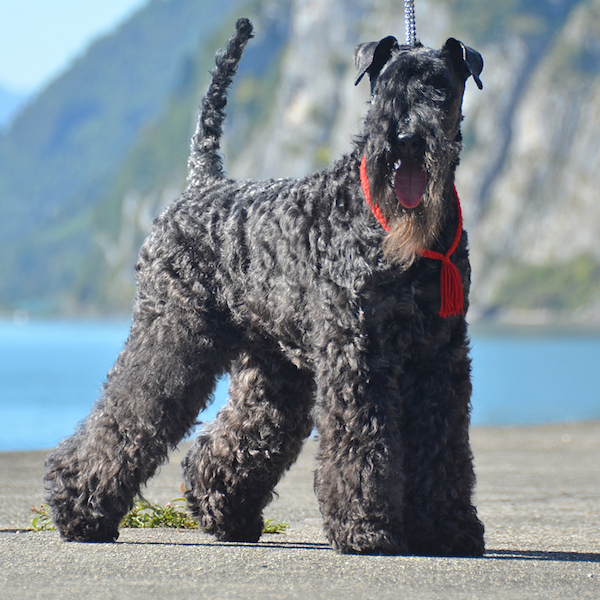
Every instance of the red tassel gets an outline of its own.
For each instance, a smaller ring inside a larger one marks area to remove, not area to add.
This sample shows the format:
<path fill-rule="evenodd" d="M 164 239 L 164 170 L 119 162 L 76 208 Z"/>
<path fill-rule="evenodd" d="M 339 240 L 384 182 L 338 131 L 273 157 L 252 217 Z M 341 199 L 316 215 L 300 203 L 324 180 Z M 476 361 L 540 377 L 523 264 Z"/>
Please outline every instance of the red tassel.
<path fill-rule="evenodd" d="M 443 261 L 441 272 L 441 306 L 439 316 L 445 318 L 460 314 L 464 314 L 464 309 L 463 304 L 464 300 L 463 293 L 463 284 L 462 279 L 457 267 L 451 261 L 449 257 L 445 257 Z"/>
<path fill-rule="evenodd" d="M 439 316 L 445 318 L 461 314 L 464 315 L 464 299 L 462 278 L 458 269 L 454 263 L 450 260 L 450 252 L 445 255 L 429 250 L 424 250 L 420 254 L 426 258 L 442 261 L 442 265 L 440 277 L 440 290 L 441 302 Z"/>
<path fill-rule="evenodd" d="M 458 216 L 456 232 L 453 242 L 446 254 L 440 253 L 426 249 L 420 252 L 422 257 L 442 261 L 440 293 L 441 297 L 440 317 L 445 318 L 459 314 L 464 315 L 464 298 L 462 278 L 458 269 L 450 259 L 460 242 L 463 227 L 461 206 L 457 191 L 454 186 L 454 195 L 456 200 Z M 366 156 L 362 156 L 360 168 L 360 175 L 361 185 L 367 203 L 375 216 L 385 231 L 389 231 L 390 227 L 378 204 L 372 201 L 371 197 L 366 165 Z"/>
<path fill-rule="evenodd" d="M 464 298 L 462 278 L 458 269 L 450 258 L 458 246 L 462 235 L 463 222 L 460 201 L 455 187 L 454 192 L 457 205 L 458 218 L 457 221 L 457 227 L 452 245 L 447 252 L 443 254 L 429 250 L 425 250 L 421 252 L 422 256 L 428 258 L 442 261 L 440 293 L 441 297 L 441 303 L 439 315 L 444 318 L 461 314 L 464 315 Z"/>

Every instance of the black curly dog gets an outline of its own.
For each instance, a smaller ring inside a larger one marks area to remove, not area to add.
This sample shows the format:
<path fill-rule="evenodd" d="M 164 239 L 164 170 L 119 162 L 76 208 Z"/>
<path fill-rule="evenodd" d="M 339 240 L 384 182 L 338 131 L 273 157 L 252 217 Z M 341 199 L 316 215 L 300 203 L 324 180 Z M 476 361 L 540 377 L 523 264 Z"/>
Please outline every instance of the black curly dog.
<path fill-rule="evenodd" d="M 297 180 L 237 181 L 225 177 L 219 152 L 227 93 L 252 30 L 250 21 L 241 18 L 226 48 L 219 53 L 192 143 L 188 184 L 183 196 L 159 217 L 141 251 L 137 269 L 137 297 L 130 337 L 107 378 L 103 395 L 82 425 L 47 458 L 45 482 L 53 519 L 64 538 L 83 541 L 115 541 L 120 523 L 139 491 L 195 423 L 198 413 L 210 400 L 217 378 L 228 371 L 231 377 L 229 403 L 200 434 L 183 462 L 187 501 L 202 528 L 221 540 L 256 541 L 261 536 L 263 511 L 278 480 L 295 461 L 315 422 L 320 437 L 315 487 L 328 539 L 338 552 L 478 556 L 484 552 L 483 527 L 470 500 L 475 480 L 468 436 L 471 394 L 469 348 L 465 318 L 470 275 L 466 241 L 453 184 L 461 146 L 461 105 L 466 80 L 472 75 L 478 85 L 483 62 L 479 53 L 450 38 L 441 50 L 402 46 L 392 37 L 359 46 L 354 54 L 359 80 L 368 73 L 373 94 L 363 131 L 351 152 L 327 169 Z"/>

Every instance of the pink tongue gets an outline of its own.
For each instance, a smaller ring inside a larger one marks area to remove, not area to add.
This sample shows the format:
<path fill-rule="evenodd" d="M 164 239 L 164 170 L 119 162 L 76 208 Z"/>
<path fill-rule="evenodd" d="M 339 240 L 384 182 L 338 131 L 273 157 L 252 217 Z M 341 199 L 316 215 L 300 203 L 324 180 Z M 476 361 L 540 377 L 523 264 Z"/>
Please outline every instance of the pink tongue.
<path fill-rule="evenodd" d="M 398 200 L 403 207 L 410 209 L 414 208 L 420 204 L 425 187 L 427 183 L 427 175 L 420 165 L 402 162 L 395 173 L 394 180 L 394 187 Z"/>

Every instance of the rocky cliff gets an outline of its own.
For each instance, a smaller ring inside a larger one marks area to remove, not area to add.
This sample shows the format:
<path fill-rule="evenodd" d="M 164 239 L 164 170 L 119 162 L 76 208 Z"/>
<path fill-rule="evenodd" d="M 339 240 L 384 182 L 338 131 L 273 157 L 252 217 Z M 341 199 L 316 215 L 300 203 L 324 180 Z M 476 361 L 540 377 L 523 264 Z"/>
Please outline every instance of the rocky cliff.
<path fill-rule="evenodd" d="M 596 140 L 600 125 L 600 0 L 523 0 L 494 4 L 478 0 L 416 0 L 417 32 L 423 44 L 438 47 L 451 35 L 478 49 L 485 58 L 482 93 L 469 83 L 464 102 L 464 148 L 457 182 L 471 239 L 474 282 L 471 318 L 517 323 L 580 322 L 600 324 L 600 201 L 600 145 Z M 64 242 L 61 256 L 77 254 L 68 276 L 44 289 L 31 285 L 16 293 L 17 286 L 0 285 L 0 302 L 8 309 L 18 308 L 45 294 L 55 300 L 46 304 L 55 310 L 86 311 L 128 310 L 132 295 L 132 267 L 138 245 L 149 228 L 153 215 L 182 189 L 189 136 L 214 50 L 228 35 L 236 15 L 247 14 L 256 22 L 257 38 L 249 45 L 232 92 L 225 140 L 226 168 L 232 176 L 252 178 L 298 176 L 322 167 L 351 148 L 352 136 L 358 133 L 368 99 L 368 85 L 354 86 L 353 49 L 357 43 L 395 34 L 402 42 L 404 27 L 402 5 L 386 0 L 263 0 L 250 3 L 230 1 L 212 35 L 202 37 L 195 53 L 184 51 L 160 109 L 143 123 L 110 175 L 103 180 L 96 197 L 87 200 L 85 218 L 81 214 L 66 227 L 51 226 L 54 236 Z M 18 273 L 3 274 L 2 280 L 13 281 Z M 181 0 L 166 3 L 175 11 Z"/>
<path fill-rule="evenodd" d="M 478 48 L 485 58 L 483 93 L 470 84 L 465 95 L 464 150 L 457 177 L 471 240 L 474 278 L 472 320 L 483 318 L 520 323 L 600 321 L 600 213 L 600 145 L 597 140 L 600 129 L 600 1 L 522 2 L 512 8 L 481 2 L 452 2 L 445 0 L 421 0 L 416 3 L 417 31 L 424 44 L 439 47 L 450 34 Z M 259 151 L 237 151 L 230 170 L 237 176 L 299 175 L 328 161 L 350 148 L 351 133 L 358 132 L 368 95 L 366 87 L 353 88 L 352 49 L 358 40 L 378 39 L 392 32 L 402 39 L 403 16 L 396 3 L 339 1 L 332 0 L 315 3 L 292 2 L 289 42 L 281 66 L 281 83 L 273 100 L 274 109 L 253 139 Z"/>

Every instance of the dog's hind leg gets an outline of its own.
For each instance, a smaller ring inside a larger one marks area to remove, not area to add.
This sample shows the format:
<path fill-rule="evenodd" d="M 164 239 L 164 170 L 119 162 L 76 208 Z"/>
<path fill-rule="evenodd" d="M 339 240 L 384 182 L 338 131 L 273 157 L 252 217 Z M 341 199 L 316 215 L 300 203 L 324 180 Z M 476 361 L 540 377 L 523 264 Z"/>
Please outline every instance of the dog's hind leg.
<path fill-rule="evenodd" d="M 231 374 L 229 403 L 198 437 L 183 462 L 187 498 L 190 508 L 204 530 L 222 540 L 237 541 L 256 541 L 260 537 L 263 526 L 262 511 L 272 498 L 272 491 L 283 474 L 298 457 L 304 440 L 310 434 L 312 427 L 310 412 L 313 400 L 313 380 L 310 374 L 300 370 L 281 356 L 278 351 L 270 352 L 263 348 L 255 354 L 245 353 L 234 362 Z"/>
<path fill-rule="evenodd" d="M 140 302 L 126 346 L 108 376 L 103 395 L 75 433 L 65 441 L 47 458 L 45 480 L 52 517 L 63 538 L 81 541 L 110 541 L 117 538 L 120 521 L 131 507 L 140 487 L 166 459 L 168 450 L 176 445 L 194 424 L 198 413 L 210 397 L 217 377 L 224 370 L 225 352 L 217 350 L 213 332 L 219 326 L 219 341 L 226 337 L 225 328 L 180 307 L 168 306 L 161 312 L 144 307 L 148 303 Z"/>

